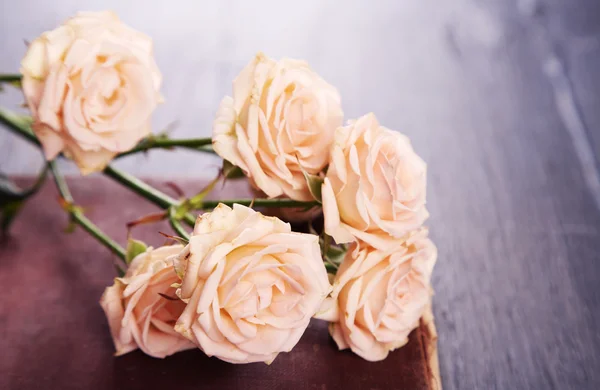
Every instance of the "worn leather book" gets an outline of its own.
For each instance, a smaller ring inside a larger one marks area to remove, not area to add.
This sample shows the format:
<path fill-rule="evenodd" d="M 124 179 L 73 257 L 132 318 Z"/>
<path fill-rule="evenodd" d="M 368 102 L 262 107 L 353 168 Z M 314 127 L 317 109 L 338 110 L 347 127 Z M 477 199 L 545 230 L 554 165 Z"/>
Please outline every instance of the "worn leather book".
<path fill-rule="evenodd" d="M 114 256 L 78 228 L 72 233 L 64 233 L 69 221 L 57 201 L 58 194 L 50 180 L 36 196 L 29 200 L 12 226 L 11 233 L 0 242 L 0 327 L 0 389 L 146 389 L 171 387 L 178 390 L 207 388 L 222 389 L 336 389 L 340 388 L 375 389 L 441 389 L 436 346 L 436 332 L 431 312 L 426 313 L 417 329 L 411 333 L 408 344 L 392 353 L 383 361 L 375 363 L 366 361 L 348 351 L 339 351 L 327 332 L 327 323 L 314 319 L 292 353 L 280 354 L 270 366 L 262 363 L 233 365 L 206 356 L 199 350 L 186 351 L 162 360 L 149 357 L 138 351 L 114 358 L 114 350 L 105 316 L 97 301 L 116 274 L 113 265 Z M 76 202 L 85 209 L 86 215 L 119 242 L 124 243 L 127 235 L 125 223 L 158 210 L 154 206 L 108 180 L 97 178 L 74 178 L 69 180 Z M 161 245 L 164 239 L 157 231 L 170 231 L 165 223 L 137 227 L 130 233 L 154 245 Z M 228 197 L 243 196 L 244 187 L 234 185 L 224 189 Z M 179 185 L 192 193 L 202 185 L 189 182 Z"/>

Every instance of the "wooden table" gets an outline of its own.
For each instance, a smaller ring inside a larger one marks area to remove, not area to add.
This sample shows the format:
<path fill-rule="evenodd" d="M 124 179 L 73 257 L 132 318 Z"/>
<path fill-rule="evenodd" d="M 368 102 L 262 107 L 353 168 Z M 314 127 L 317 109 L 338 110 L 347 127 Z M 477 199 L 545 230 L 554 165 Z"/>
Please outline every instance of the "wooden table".
<path fill-rule="evenodd" d="M 229 82 L 258 48 L 274 56 L 304 57 L 328 80 L 340 89 L 348 118 L 373 110 L 385 126 L 406 132 L 429 165 L 429 222 L 440 256 L 432 281 L 437 293 L 434 300 L 443 387 L 451 389 L 600 389 L 600 94 L 600 6 L 593 0 L 408 2 L 388 1 L 332 6 L 327 2 L 303 2 L 292 12 L 282 5 L 272 9 L 267 3 L 234 1 L 223 5 L 198 5 L 189 13 L 185 9 L 144 7 L 144 12 L 116 0 L 113 5 L 123 18 L 155 37 L 159 64 L 165 73 L 165 104 L 157 116 L 157 130 L 176 119 L 181 120 L 174 136 L 208 135 L 212 116 L 222 95 L 230 92 Z M 111 259 L 90 239 L 79 233 L 62 241 L 65 259 L 48 267 L 65 280 L 60 291 L 27 290 L 28 295 L 56 301 L 66 292 L 77 298 L 90 333 L 79 341 L 108 353 L 108 337 L 104 323 L 96 322 L 98 309 L 88 303 L 111 278 L 105 262 Z M 45 226 L 49 234 L 8 242 L 0 263 L 0 273 L 14 268 L 15 253 L 45 257 L 63 225 L 51 201 L 46 212 L 26 212 L 16 225 L 22 235 L 30 224 Z M 81 5 L 58 1 L 47 14 L 25 2 L 11 2 L 0 27 L 1 35 L 31 38 Z M 155 178 L 186 175 L 188 180 L 200 180 L 207 165 L 201 157 L 157 152 L 148 160 L 136 157 L 119 165 L 131 172 Z M 124 222 L 151 208 L 112 210 L 103 208 L 102 188 L 74 179 L 75 191 L 96 221 L 124 240 Z M 23 146 L 1 134 L 0 166 L 11 173 L 32 173 L 37 166 Z M 55 377 L 77 365 L 79 359 L 55 358 L 55 351 L 37 351 L 24 339 L 10 349 L 32 353 L 13 364 L 25 366 L 38 358 L 57 363 Z M 24 276 L 42 281 L 47 275 L 22 264 L 1 298 L 2 307 L 26 305 L 14 288 Z M 27 334 L 44 333 L 52 339 L 54 317 L 41 307 Z M 16 70 L 23 46 L 7 42 L 7 55 L 0 58 L 1 70 Z M 88 366 L 89 380 L 110 381 L 107 377 L 94 377 L 96 367 Z M 21 99 L 9 94 L 0 103 L 17 103 Z M 81 318 L 69 318 L 66 326 L 81 326 Z M 161 365 L 152 365 L 153 378 L 162 374 Z M 113 372 L 124 375 L 118 359 Z M 65 340 L 62 354 L 74 347 Z M 1 375 L 10 369 L 2 366 Z"/>

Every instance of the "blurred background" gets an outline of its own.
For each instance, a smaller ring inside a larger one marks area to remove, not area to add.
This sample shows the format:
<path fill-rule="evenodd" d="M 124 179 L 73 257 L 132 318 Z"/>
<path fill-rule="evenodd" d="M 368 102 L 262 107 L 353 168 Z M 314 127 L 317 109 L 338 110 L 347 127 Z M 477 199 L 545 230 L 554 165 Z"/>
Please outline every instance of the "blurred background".
<path fill-rule="evenodd" d="M 562 1 L 558 0 L 480 1 L 473 0 L 437 1 L 305 1 L 292 3 L 272 1 L 174 1 L 149 3 L 145 1 L 30 1 L 2 1 L 0 33 L 3 38 L 0 72 L 17 72 L 26 47 L 25 42 L 54 27 L 79 10 L 113 9 L 127 23 L 151 36 L 155 42 L 156 58 L 164 76 L 163 93 L 166 100 L 154 115 L 154 132 L 170 128 L 174 137 L 201 137 L 210 135 L 213 116 L 221 97 L 231 93 L 231 81 L 256 52 L 261 51 L 275 58 L 286 56 L 308 60 L 313 68 L 340 91 L 347 119 L 373 111 L 384 125 L 408 134 L 423 157 L 438 166 L 448 158 L 446 149 L 452 144 L 495 142 L 490 136 L 521 137 L 547 131 L 543 122 L 572 121 L 571 113 L 558 110 L 552 96 L 563 93 L 562 77 L 568 72 L 588 126 L 592 128 L 600 123 L 595 92 L 600 85 L 592 70 L 600 68 L 598 32 L 600 5 L 594 0 Z M 205 173 L 204 169 L 183 169 L 200 163 L 190 155 L 169 156 L 169 152 L 153 152 L 149 158 L 135 157 L 118 164 L 136 174 L 169 175 L 196 175 Z M 0 149 L 2 171 L 17 174 L 37 172 L 41 162 L 37 153 L 3 133 Z M 24 99 L 19 91 L 9 88 L 0 97 L 2 106 L 17 107 Z M 596 150 L 600 145 L 600 135 L 590 131 L 587 136 Z"/>
<path fill-rule="evenodd" d="M 123 21 L 153 37 L 157 62 L 164 75 L 163 93 L 166 102 L 154 114 L 154 132 L 172 128 L 172 137 L 209 137 L 213 116 L 222 97 L 231 93 L 231 81 L 258 50 L 276 59 L 285 56 L 304 59 L 325 79 L 339 89 L 347 120 L 373 111 L 383 125 L 409 135 L 418 153 L 429 163 L 429 226 L 441 252 L 433 283 L 437 293 L 433 301 L 440 340 L 440 364 L 445 388 L 593 388 L 600 385 L 600 177 L 600 2 L 596 0 L 520 0 L 256 1 L 67 1 L 4 1 L 0 4 L 1 73 L 17 73 L 27 42 L 80 10 L 114 9 Z M 217 158 L 185 152 L 152 151 L 149 155 L 118 160 L 116 166 L 143 177 L 199 180 L 212 177 L 220 164 Z M 0 129 L 0 171 L 14 175 L 35 174 L 43 163 L 38 151 Z M 19 91 L 9 88 L 0 94 L 0 105 L 16 109 L 24 101 Z"/>

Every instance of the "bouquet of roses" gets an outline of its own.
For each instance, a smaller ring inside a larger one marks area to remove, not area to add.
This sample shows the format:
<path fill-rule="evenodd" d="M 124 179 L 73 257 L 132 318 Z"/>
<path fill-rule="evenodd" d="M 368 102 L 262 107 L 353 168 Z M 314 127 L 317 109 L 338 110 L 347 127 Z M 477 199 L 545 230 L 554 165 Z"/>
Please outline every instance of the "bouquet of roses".
<path fill-rule="evenodd" d="M 160 93 L 162 78 L 154 59 L 151 38 L 123 24 L 112 12 L 81 13 L 29 43 L 19 75 L 0 76 L 0 81 L 22 86 L 31 117 L 0 109 L 0 119 L 6 127 L 44 149 L 48 170 L 60 192 L 61 206 L 69 213 L 73 225 L 79 225 L 124 260 L 122 272 L 106 290 L 100 301 L 108 321 L 118 356 L 138 348 L 152 356 L 161 358 L 196 346 L 206 354 L 233 363 L 272 362 L 280 352 L 292 351 L 313 317 L 331 322 L 329 331 L 340 349 L 348 348 L 365 359 L 373 361 L 384 359 L 390 351 L 403 346 L 431 302 L 430 278 L 437 254 L 425 227 L 426 166 L 404 135 L 381 126 L 373 113 L 344 123 L 338 91 L 315 73 L 306 62 L 292 59 L 274 60 L 259 52 L 233 81 L 232 97 L 222 99 L 214 120 L 212 139 L 176 139 L 151 134 L 151 114 L 163 99 Z M 126 250 L 92 223 L 75 202 L 55 162 L 59 158 L 71 159 L 84 175 L 101 172 L 158 205 L 163 211 L 145 220 L 168 220 L 173 228 L 172 243 L 155 249 L 130 238 Z M 110 166 L 111 160 L 156 148 L 184 148 L 216 154 L 224 159 L 220 175 L 193 198 L 175 200 L 138 179 Z M 205 198 L 217 181 L 236 176 L 247 177 L 257 199 L 209 201 Z M 24 199 L 38 187 L 21 192 L 5 181 L 1 194 L 6 227 Z M 265 208 L 287 220 L 309 220 L 322 212 L 324 220 L 323 232 L 299 233 L 277 217 L 264 215 L 253 208 Z"/>

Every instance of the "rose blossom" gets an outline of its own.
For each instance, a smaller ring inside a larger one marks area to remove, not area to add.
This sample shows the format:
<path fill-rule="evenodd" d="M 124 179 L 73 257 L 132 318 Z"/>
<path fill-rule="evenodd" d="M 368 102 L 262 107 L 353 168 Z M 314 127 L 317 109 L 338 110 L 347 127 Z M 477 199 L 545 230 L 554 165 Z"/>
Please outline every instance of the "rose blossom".
<path fill-rule="evenodd" d="M 323 210 L 325 221 L 325 231 L 335 239 L 337 243 L 344 243 L 359 239 L 380 249 L 386 249 L 390 242 L 421 226 L 428 215 L 425 205 L 426 183 L 426 164 L 414 151 L 407 136 L 380 126 L 374 114 L 368 114 L 358 119 L 350 122 L 348 126 L 337 129 L 330 163 L 322 189 Z"/>
<path fill-rule="evenodd" d="M 213 211 L 199 217 L 188 245 L 174 261 L 175 267 L 183 280 L 177 295 L 188 304 L 178 321 L 175 329 L 198 345 L 207 354 L 232 363 L 271 362 L 281 352 L 288 352 L 295 346 L 331 288 L 325 268 L 322 262 L 317 236 L 292 232 L 289 225 L 273 217 L 267 217 L 244 206 L 234 205 L 233 209 L 221 204 Z"/>
<path fill-rule="evenodd" d="M 184 246 L 174 245 L 151 249 L 135 257 L 123 278 L 116 278 L 114 284 L 106 289 L 101 299 L 100 303 L 107 317 L 116 349 L 116 355 L 121 355 L 139 348 L 147 354 L 154 357 L 163 358 L 182 350 L 194 348 L 194 345 L 174 330 L 175 322 L 184 309 L 185 304 L 176 297 L 175 290 L 171 285 L 180 281 L 172 265 L 172 261 L 166 258 L 178 254 Z"/>
<path fill-rule="evenodd" d="M 342 122 L 343 115 L 337 90 L 322 79 L 305 62 L 286 58 L 278 62 L 259 53 L 242 71 L 233 82 L 233 98 L 227 97 L 221 102 L 213 126 L 213 147 L 217 154 L 242 169 L 249 178 L 251 183 L 270 197 L 286 196 L 298 200 L 312 200 L 302 171 L 312 174 L 320 173 L 329 162 L 329 153 L 335 130 Z"/>
<path fill-rule="evenodd" d="M 51 160 L 62 152 L 75 161 L 83 174 L 102 170 L 115 155 L 133 148 L 137 142 L 150 133 L 150 117 L 161 98 L 159 92 L 161 77 L 153 57 L 152 41 L 149 37 L 126 26 L 111 12 L 81 12 L 56 29 L 43 34 L 31 43 L 21 64 L 23 90 L 34 119 L 32 128 L 42 145 L 47 159 Z"/>
<path fill-rule="evenodd" d="M 419 320 L 430 301 L 431 292 L 430 285 L 431 273 L 437 257 L 437 249 L 427 237 L 427 230 L 423 228 L 411 233 L 398 244 L 385 251 L 381 251 L 368 246 L 349 251 L 336 275 L 332 296 L 333 300 L 337 299 L 339 314 L 337 319 L 333 316 L 329 331 L 340 349 L 351 348 L 353 352 L 370 361 L 383 360 L 389 352 L 406 344 L 409 334 L 418 324 Z"/>

